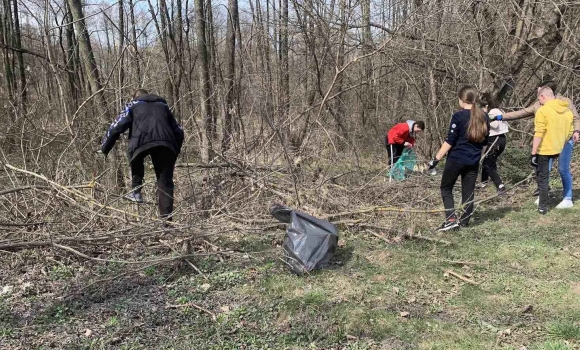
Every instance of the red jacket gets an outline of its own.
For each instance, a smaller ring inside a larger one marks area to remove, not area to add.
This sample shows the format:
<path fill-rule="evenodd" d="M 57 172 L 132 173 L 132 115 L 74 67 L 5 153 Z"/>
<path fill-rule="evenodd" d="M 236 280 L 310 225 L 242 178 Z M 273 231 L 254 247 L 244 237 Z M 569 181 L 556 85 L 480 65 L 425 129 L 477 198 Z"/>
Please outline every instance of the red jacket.
<path fill-rule="evenodd" d="M 403 144 L 408 141 L 410 144 L 415 145 L 415 140 L 414 135 L 411 131 L 415 123 L 414 121 L 410 120 L 406 122 L 397 124 L 387 132 L 387 144 Z"/>

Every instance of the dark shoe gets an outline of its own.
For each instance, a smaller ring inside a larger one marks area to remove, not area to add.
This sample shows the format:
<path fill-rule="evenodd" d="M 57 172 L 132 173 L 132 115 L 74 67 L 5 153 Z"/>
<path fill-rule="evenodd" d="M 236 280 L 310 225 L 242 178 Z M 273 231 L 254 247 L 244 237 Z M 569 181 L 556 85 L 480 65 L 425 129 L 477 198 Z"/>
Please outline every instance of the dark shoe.
<path fill-rule="evenodd" d="M 507 190 L 504 184 L 500 184 L 502 185 L 499 185 L 498 190 L 498 195 L 502 195 L 506 193 L 507 191 Z"/>
<path fill-rule="evenodd" d="M 129 200 L 136 203 L 143 203 L 143 197 L 141 193 L 139 193 L 131 192 L 125 196 L 125 199 Z"/>
<path fill-rule="evenodd" d="M 546 215 L 548 211 L 547 209 L 538 209 L 538 213 L 540 213 L 542 215 Z"/>
<path fill-rule="evenodd" d="M 444 232 L 446 231 L 455 230 L 453 231 L 459 230 L 460 226 L 459 221 L 455 218 L 450 218 L 449 220 L 445 221 L 441 228 L 440 228 L 436 231 L 440 232 Z"/>

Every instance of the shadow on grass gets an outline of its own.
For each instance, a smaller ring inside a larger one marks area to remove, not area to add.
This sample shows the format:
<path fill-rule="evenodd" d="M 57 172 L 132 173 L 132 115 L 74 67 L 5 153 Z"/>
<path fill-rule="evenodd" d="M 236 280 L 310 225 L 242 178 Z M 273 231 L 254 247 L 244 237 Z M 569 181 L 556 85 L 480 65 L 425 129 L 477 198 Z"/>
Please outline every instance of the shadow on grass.
<path fill-rule="evenodd" d="M 351 245 L 347 245 L 349 246 L 338 247 L 337 251 L 331 262 L 334 269 L 335 268 L 340 267 L 347 264 L 347 263 L 351 261 L 354 255 L 354 247 Z"/>
<path fill-rule="evenodd" d="M 474 215 L 474 219 L 470 226 L 476 227 L 490 222 L 491 221 L 497 221 L 505 217 L 509 213 L 513 211 L 517 211 L 519 209 L 512 206 L 507 206 L 498 208 L 490 209 L 484 209 L 476 211 Z"/>

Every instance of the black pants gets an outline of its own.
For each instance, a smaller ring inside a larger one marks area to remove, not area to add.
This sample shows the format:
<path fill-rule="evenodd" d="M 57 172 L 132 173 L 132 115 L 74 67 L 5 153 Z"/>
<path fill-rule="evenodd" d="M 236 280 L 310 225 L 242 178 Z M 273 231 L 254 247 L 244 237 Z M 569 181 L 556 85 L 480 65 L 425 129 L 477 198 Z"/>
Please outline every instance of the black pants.
<path fill-rule="evenodd" d="M 474 205 L 473 204 L 475 188 L 479 167 L 479 163 L 472 165 L 464 165 L 452 162 L 448 160 L 446 163 L 442 176 L 441 187 L 441 193 L 445 209 L 446 220 L 455 217 L 455 207 L 453 195 L 453 188 L 459 176 L 461 176 L 462 198 L 462 204 L 470 202 L 470 204 L 466 207 L 461 219 L 461 225 L 467 226 L 472 214 Z"/>
<path fill-rule="evenodd" d="M 539 203 L 538 210 L 547 210 L 548 208 L 549 184 L 550 160 L 558 158 L 558 155 L 552 155 L 548 156 L 542 155 L 537 155 L 537 161 L 538 165 L 536 168 L 536 175 L 537 183 L 539 191 Z"/>
<path fill-rule="evenodd" d="M 504 134 L 495 136 L 489 138 L 488 144 L 488 148 L 486 151 L 487 155 L 483 161 L 482 168 L 481 181 L 486 182 L 490 177 L 497 189 L 503 183 L 499 174 L 497 170 L 497 161 L 498 157 L 502 154 L 505 149 L 506 143 L 506 137 Z"/>
<path fill-rule="evenodd" d="M 400 144 L 387 144 L 387 149 L 389 160 L 388 159 L 389 165 L 394 165 L 398 160 L 401 156 L 404 150 L 404 145 Z"/>
<path fill-rule="evenodd" d="M 174 190 L 173 174 L 176 160 L 176 156 L 172 150 L 166 147 L 160 146 L 146 150 L 135 157 L 131 162 L 132 186 L 135 192 L 140 192 L 144 176 L 144 159 L 147 155 L 151 156 L 157 180 L 157 190 L 159 211 L 162 218 L 167 218 L 173 212 Z"/>

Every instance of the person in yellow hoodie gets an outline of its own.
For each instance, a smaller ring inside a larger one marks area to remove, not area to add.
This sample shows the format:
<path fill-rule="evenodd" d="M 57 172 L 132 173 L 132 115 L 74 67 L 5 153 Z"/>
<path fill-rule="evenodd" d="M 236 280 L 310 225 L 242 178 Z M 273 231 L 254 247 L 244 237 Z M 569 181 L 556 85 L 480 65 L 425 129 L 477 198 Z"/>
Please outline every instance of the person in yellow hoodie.
<path fill-rule="evenodd" d="M 572 135 L 574 130 L 573 121 L 573 115 L 570 110 L 568 102 L 556 99 L 553 91 L 548 87 L 543 87 L 538 90 L 538 100 L 541 106 L 536 112 L 534 120 L 535 130 L 531 158 L 531 165 L 536 168 L 537 180 L 539 191 L 539 205 L 538 210 L 540 214 L 546 214 L 548 210 L 549 175 L 550 160 L 557 158 L 562 151 L 566 142 Z"/>

